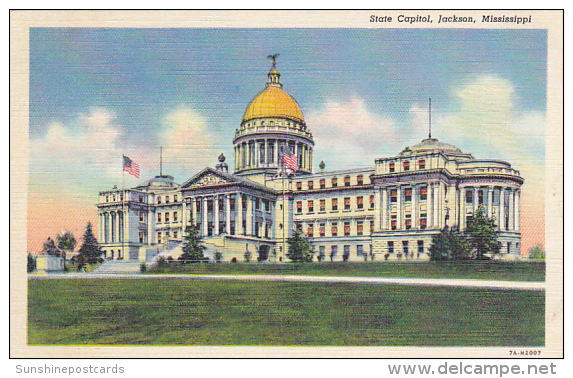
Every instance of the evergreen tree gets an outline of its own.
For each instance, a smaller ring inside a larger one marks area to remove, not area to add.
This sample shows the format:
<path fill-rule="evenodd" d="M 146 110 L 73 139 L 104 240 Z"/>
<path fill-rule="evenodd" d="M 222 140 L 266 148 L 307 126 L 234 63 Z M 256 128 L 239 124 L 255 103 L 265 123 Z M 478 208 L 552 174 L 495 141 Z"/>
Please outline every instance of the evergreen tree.
<path fill-rule="evenodd" d="M 311 246 L 307 238 L 304 237 L 300 231 L 295 231 L 295 235 L 287 240 L 289 247 L 288 253 L 286 255 L 291 261 L 296 262 L 312 262 L 314 251 Z"/>
<path fill-rule="evenodd" d="M 461 234 L 457 228 L 451 228 L 445 227 L 439 234 L 434 236 L 432 241 L 432 245 L 430 248 L 430 258 L 432 261 L 453 260 L 462 260 L 470 258 L 468 241 L 465 236 Z"/>
<path fill-rule="evenodd" d="M 61 250 L 61 254 L 64 259 L 65 262 L 66 259 L 66 251 L 73 252 L 77 244 L 77 242 L 74 236 L 71 232 L 67 231 L 63 231 L 65 232 L 60 233 L 57 237 L 58 248 Z"/>
<path fill-rule="evenodd" d="M 42 250 L 43 253 L 49 255 L 56 256 L 60 256 L 60 251 L 56 246 L 54 240 L 50 238 L 49 236 L 45 242 L 44 242 Z"/>
<path fill-rule="evenodd" d="M 485 253 L 498 254 L 501 246 L 497 239 L 497 233 L 494 219 L 487 218 L 485 210 L 481 205 L 475 213 L 472 218 L 468 219 L 467 227 L 465 231 L 467 236 L 469 245 L 473 251 L 475 259 L 485 259 Z"/>
<path fill-rule="evenodd" d="M 27 271 L 28 273 L 33 272 L 36 268 L 36 260 L 34 256 L 30 253 L 28 253 L 27 258 Z"/>
<path fill-rule="evenodd" d="M 78 255 L 78 259 L 79 265 L 90 264 L 95 264 L 102 261 L 101 257 L 102 251 L 100 246 L 98 242 L 93 233 L 92 226 L 90 222 L 88 222 L 82 239 L 83 243 L 79 250 Z"/>
<path fill-rule="evenodd" d="M 202 237 L 197 227 L 192 225 L 186 228 L 186 235 L 184 241 L 183 252 L 179 259 L 183 264 L 190 263 L 188 262 L 194 263 L 203 261 L 205 258 L 203 254 L 206 248 L 203 244 Z"/>

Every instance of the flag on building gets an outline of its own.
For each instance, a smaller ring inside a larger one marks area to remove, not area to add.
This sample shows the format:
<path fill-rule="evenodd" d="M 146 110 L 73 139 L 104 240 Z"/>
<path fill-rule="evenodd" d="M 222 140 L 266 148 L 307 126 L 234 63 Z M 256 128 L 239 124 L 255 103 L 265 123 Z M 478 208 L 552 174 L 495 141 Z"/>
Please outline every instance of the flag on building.
<path fill-rule="evenodd" d="M 134 177 L 139 178 L 139 165 L 132 160 L 128 157 L 124 155 L 123 156 L 123 170 L 131 175 L 136 176 Z"/>
<path fill-rule="evenodd" d="M 289 149 L 288 148 L 286 152 L 283 156 L 283 166 L 284 168 L 288 168 L 294 171 L 295 173 L 297 170 L 297 159 L 293 152 Z"/>

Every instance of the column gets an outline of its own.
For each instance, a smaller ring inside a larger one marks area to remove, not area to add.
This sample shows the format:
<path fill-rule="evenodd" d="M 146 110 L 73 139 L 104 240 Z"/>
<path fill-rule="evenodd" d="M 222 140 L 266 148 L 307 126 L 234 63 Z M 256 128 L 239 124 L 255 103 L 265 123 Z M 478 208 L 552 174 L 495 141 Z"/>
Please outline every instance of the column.
<path fill-rule="evenodd" d="M 433 197 L 432 199 L 433 193 L 433 186 L 431 182 L 430 182 L 428 183 L 427 184 L 427 190 L 426 211 L 426 215 L 427 229 L 432 228 L 433 226 Z"/>
<path fill-rule="evenodd" d="M 374 231 L 380 231 L 381 227 L 381 219 L 382 215 L 381 206 L 381 189 L 379 188 L 375 188 L 374 199 L 375 199 L 374 220 Z"/>
<path fill-rule="evenodd" d="M 237 193 L 235 202 L 236 209 L 235 214 L 236 212 L 236 224 L 235 226 L 237 235 L 243 235 L 243 201 L 242 203 L 243 197 L 241 193 Z"/>
<path fill-rule="evenodd" d="M 514 229 L 517 232 L 521 231 L 520 230 L 520 190 L 516 190 L 515 196 L 515 200 L 514 204 L 515 210 Z"/>
<path fill-rule="evenodd" d="M 388 189 L 389 188 L 386 187 L 382 188 L 382 209 L 381 213 L 382 217 L 382 230 L 388 230 Z"/>
<path fill-rule="evenodd" d="M 254 166 L 257 167 L 261 166 L 260 165 L 260 143 L 257 141 L 254 142 L 255 156 L 255 162 Z"/>
<path fill-rule="evenodd" d="M 491 219 L 493 215 L 493 192 L 494 188 L 492 186 L 488 186 L 488 194 L 487 213 L 487 217 Z"/>
<path fill-rule="evenodd" d="M 219 197 L 220 196 L 217 195 L 213 196 L 213 231 L 213 235 L 219 235 Z"/>
<path fill-rule="evenodd" d="M 434 208 L 434 225 L 436 228 L 440 228 L 440 184 L 441 183 L 438 182 L 434 183 L 434 196 L 433 200 Z"/>
<path fill-rule="evenodd" d="M 499 227 L 500 231 L 504 231 L 505 229 L 505 189 L 503 186 L 500 191 L 500 197 L 499 208 L 500 206 L 499 215 Z"/>
<path fill-rule="evenodd" d="M 509 189 L 509 202 L 508 206 L 509 218 L 508 231 L 513 231 L 514 229 L 514 195 L 515 191 L 513 189 Z"/>
<path fill-rule="evenodd" d="M 103 222 L 104 216 L 103 218 L 104 213 L 99 213 L 98 216 L 99 233 L 98 237 L 101 244 L 102 243 L 104 242 L 104 220 Z"/>
<path fill-rule="evenodd" d="M 264 139 L 264 165 L 268 167 L 268 140 L 266 139 Z"/>
<path fill-rule="evenodd" d="M 230 199 L 231 195 L 226 193 L 225 198 L 225 215 L 226 227 L 226 231 L 227 235 L 231 235 L 231 216 L 230 203 Z"/>
<path fill-rule="evenodd" d="M 412 229 L 417 229 L 419 228 L 418 215 L 417 206 L 418 208 L 418 202 L 417 187 L 416 185 L 412 185 L 412 190 L 411 211 L 411 217 Z"/>
<path fill-rule="evenodd" d="M 466 208 L 465 195 L 466 187 L 461 187 L 459 190 L 459 197 L 460 213 L 459 218 L 460 216 L 460 231 L 466 229 Z"/>
<path fill-rule="evenodd" d="M 276 166 L 280 166 L 279 161 L 279 141 L 277 138 L 275 141 L 274 152 L 273 150 L 274 156 L 274 162 Z"/>
<path fill-rule="evenodd" d="M 473 214 L 475 215 L 476 211 L 477 213 L 478 205 L 478 187 L 473 187 Z"/>
<path fill-rule="evenodd" d="M 254 218 L 253 209 L 253 197 L 251 196 L 247 196 L 247 203 L 246 224 L 246 234 L 252 236 L 253 234 L 253 222 Z"/>
<path fill-rule="evenodd" d="M 208 210 L 207 212 L 208 204 L 208 200 L 207 196 L 206 196 L 202 198 L 202 235 L 204 236 L 208 236 Z"/>
<path fill-rule="evenodd" d="M 251 163 L 250 154 L 250 144 L 251 143 L 247 142 L 245 144 L 245 155 L 246 153 L 245 160 L 245 165 L 246 167 L 250 167 Z"/>
<path fill-rule="evenodd" d="M 182 234 L 186 233 L 185 232 L 186 227 L 187 223 L 187 199 L 182 198 L 182 214 L 181 218 L 182 226 Z"/>
<path fill-rule="evenodd" d="M 403 229 L 402 224 L 402 186 L 398 185 L 397 186 L 397 230 L 401 230 Z"/>
<path fill-rule="evenodd" d="M 192 222 L 194 226 L 197 226 L 198 221 L 197 212 L 197 205 L 198 201 L 196 197 L 193 197 L 191 200 L 192 212 Z"/>
<path fill-rule="evenodd" d="M 295 142 L 295 149 L 294 153 L 296 158 L 297 164 L 297 169 L 299 168 L 298 161 L 299 163 L 298 158 L 299 154 L 298 156 L 299 143 Z"/>

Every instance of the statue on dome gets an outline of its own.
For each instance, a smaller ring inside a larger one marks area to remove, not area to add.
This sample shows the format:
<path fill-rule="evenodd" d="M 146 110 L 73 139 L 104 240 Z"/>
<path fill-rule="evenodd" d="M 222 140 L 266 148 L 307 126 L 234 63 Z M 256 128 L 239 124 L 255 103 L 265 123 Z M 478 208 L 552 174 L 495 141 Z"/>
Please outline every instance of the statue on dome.
<path fill-rule="evenodd" d="M 272 67 L 275 68 L 276 66 L 276 59 L 281 55 L 278 53 L 270 55 L 267 56 L 268 59 L 271 59 L 272 63 Z"/>

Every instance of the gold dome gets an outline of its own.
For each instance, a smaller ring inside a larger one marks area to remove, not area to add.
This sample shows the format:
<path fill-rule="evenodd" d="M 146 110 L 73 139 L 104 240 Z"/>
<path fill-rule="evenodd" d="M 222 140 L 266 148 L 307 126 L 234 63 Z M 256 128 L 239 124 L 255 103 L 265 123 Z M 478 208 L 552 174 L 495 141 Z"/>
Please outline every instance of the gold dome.
<path fill-rule="evenodd" d="M 284 118 L 299 122 L 304 123 L 304 120 L 302 112 L 296 101 L 287 93 L 279 87 L 270 85 L 255 97 L 248 106 L 244 114 L 242 122 L 260 118 Z"/>

